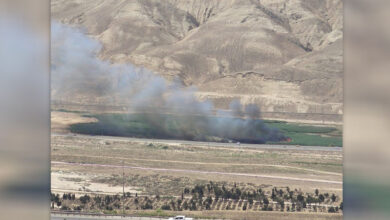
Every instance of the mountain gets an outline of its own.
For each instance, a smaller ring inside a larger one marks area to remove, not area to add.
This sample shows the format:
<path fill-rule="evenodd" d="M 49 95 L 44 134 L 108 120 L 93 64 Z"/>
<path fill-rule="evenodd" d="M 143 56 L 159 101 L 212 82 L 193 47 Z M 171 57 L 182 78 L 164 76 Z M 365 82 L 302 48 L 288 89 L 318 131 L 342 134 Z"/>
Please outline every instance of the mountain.
<path fill-rule="evenodd" d="M 199 99 L 210 99 L 220 108 L 227 108 L 231 100 L 238 98 L 244 103 L 255 103 L 261 107 L 264 116 L 269 118 L 298 119 L 335 122 L 341 122 L 343 111 L 343 6 L 342 0 L 119 0 L 51 0 L 52 18 L 62 23 L 85 28 L 87 34 L 101 42 L 103 46 L 98 58 L 115 63 L 129 63 L 149 69 L 171 80 L 179 78 L 186 86 L 194 85 L 199 89 L 196 94 Z"/>

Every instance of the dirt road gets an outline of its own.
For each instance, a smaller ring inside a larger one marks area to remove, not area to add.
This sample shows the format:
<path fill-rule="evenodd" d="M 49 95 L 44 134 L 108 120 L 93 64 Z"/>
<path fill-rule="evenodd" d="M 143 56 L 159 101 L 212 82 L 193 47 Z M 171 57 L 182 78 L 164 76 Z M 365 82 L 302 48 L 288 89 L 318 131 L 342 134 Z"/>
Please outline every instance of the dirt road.
<path fill-rule="evenodd" d="M 339 184 L 343 183 L 340 181 L 335 181 L 318 179 L 298 178 L 282 176 L 264 175 L 257 174 L 239 173 L 224 172 L 208 171 L 195 170 L 183 169 L 176 169 L 158 168 L 144 167 L 134 166 L 130 166 L 124 165 L 126 166 L 107 164 L 102 164 L 80 163 L 76 163 L 56 161 L 52 161 L 51 164 L 54 165 L 63 165 L 76 166 L 99 167 L 120 168 L 131 169 L 146 170 L 166 172 L 179 172 L 192 173 L 205 174 L 222 175 L 241 176 L 261 178 L 277 179 L 297 181 L 304 182 L 315 182 L 320 183 Z"/>
<path fill-rule="evenodd" d="M 203 146 L 218 147 L 241 148 L 263 149 L 286 150 L 291 150 L 314 151 L 334 151 L 341 152 L 343 147 L 334 147 L 312 146 L 307 146 L 285 145 L 280 145 L 258 144 L 228 143 L 214 142 L 205 142 L 182 140 L 155 139 L 139 138 L 126 137 L 104 136 L 81 135 L 79 134 L 66 134 L 52 133 L 51 136 L 72 137 L 81 137 L 92 138 L 101 140 L 124 141 L 129 141 L 141 143 L 172 144 L 181 144 Z"/>

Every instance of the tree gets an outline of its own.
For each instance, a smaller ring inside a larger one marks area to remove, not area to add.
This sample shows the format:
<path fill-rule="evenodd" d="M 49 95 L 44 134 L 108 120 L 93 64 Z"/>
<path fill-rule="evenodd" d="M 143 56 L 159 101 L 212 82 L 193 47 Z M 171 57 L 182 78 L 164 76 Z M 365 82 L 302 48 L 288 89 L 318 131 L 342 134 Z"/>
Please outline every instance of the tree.
<path fill-rule="evenodd" d="M 58 203 L 60 201 L 59 194 L 56 194 L 54 197 L 54 202 Z"/>
<path fill-rule="evenodd" d="M 319 198 L 320 202 L 324 202 L 325 198 L 321 193 L 319 196 Z"/>
<path fill-rule="evenodd" d="M 272 197 L 273 201 L 276 197 L 276 194 L 274 189 L 272 189 L 271 199 Z"/>
<path fill-rule="evenodd" d="M 281 211 L 283 211 L 285 206 L 285 204 L 283 200 L 282 199 L 278 199 L 277 201 L 279 204 L 281 208 Z"/>
<path fill-rule="evenodd" d="M 107 210 L 112 211 L 113 210 L 112 206 L 108 205 L 104 208 Z"/>
<path fill-rule="evenodd" d="M 335 202 L 337 198 L 335 194 L 332 194 L 331 198 L 332 202 Z"/>
<path fill-rule="evenodd" d="M 297 200 L 302 203 L 304 200 L 304 196 L 301 194 L 300 193 L 297 197 Z"/>
<path fill-rule="evenodd" d="M 315 193 L 317 197 L 319 193 L 319 190 L 317 189 L 315 189 Z"/>
<path fill-rule="evenodd" d="M 104 200 L 105 202 L 105 204 L 110 204 L 112 200 L 111 197 L 112 196 L 106 195 Z"/>
<path fill-rule="evenodd" d="M 101 197 L 97 196 L 96 196 L 92 199 L 96 202 L 94 203 L 98 203 L 98 205 L 101 201 Z"/>
<path fill-rule="evenodd" d="M 284 192 L 283 191 L 281 188 L 279 191 L 279 196 L 281 196 L 282 197 Z"/>
<path fill-rule="evenodd" d="M 294 191 L 289 191 L 290 200 L 291 198 L 292 200 L 294 193 Z"/>
<path fill-rule="evenodd" d="M 318 201 L 319 200 L 315 198 L 310 195 L 308 195 L 306 200 L 308 204 L 309 203 L 317 203 Z"/>
<path fill-rule="evenodd" d="M 188 203 L 186 202 L 188 201 L 184 201 L 183 205 L 183 209 L 187 210 L 189 207 Z"/>
<path fill-rule="evenodd" d="M 333 206 L 329 208 L 328 211 L 330 213 L 335 213 L 336 211 L 334 207 Z"/>
<path fill-rule="evenodd" d="M 82 196 L 79 198 L 82 204 L 85 204 L 90 201 L 90 196 L 86 195 Z"/>
<path fill-rule="evenodd" d="M 172 199 L 170 203 L 172 205 L 170 205 L 173 210 L 175 210 L 175 203 Z"/>
<path fill-rule="evenodd" d="M 191 212 L 193 210 L 197 210 L 196 202 L 193 200 L 191 200 L 191 204 L 190 208 Z"/>
<path fill-rule="evenodd" d="M 146 199 L 148 200 L 141 206 L 141 209 L 153 209 L 152 201 L 150 199 Z"/>
<path fill-rule="evenodd" d="M 69 210 L 69 208 L 65 205 L 64 204 L 61 208 L 61 210 Z"/>
<path fill-rule="evenodd" d="M 266 198 L 264 198 L 263 201 L 264 204 L 267 205 L 269 204 L 269 200 Z"/>
<path fill-rule="evenodd" d="M 208 196 L 206 200 L 206 201 L 208 204 L 212 204 L 213 200 L 211 196 Z"/>

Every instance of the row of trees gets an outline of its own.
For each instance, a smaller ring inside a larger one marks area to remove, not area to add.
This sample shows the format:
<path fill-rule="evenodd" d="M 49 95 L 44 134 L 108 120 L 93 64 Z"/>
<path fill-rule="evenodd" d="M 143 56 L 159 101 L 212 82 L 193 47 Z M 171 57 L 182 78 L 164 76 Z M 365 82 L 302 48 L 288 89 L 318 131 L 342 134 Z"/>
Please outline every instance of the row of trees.
<path fill-rule="evenodd" d="M 326 202 L 334 204 L 339 198 L 334 194 L 330 195 L 327 193 L 321 194 L 317 188 L 313 193 L 304 193 L 297 189 L 291 190 L 287 187 L 282 189 L 274 187 L 271 191 L 265 192 L 262 188 L 254 189 L 239 188 L 235 183 L 233 187 L 228 187 L 211 182 L 207 184 L 198 184 L 191 188 L 184 188 L 180 198 L 170 200 L 161 205 L 160 198 L 158 195 L 151 199 L 147 197 L 138 198 L 137 193 L 133 198 L 129 200 L 132 196 L 129 192 L 124 195 L 97 195 L 92 197 L 89 195 L 84 195 L 76 198 L 75 194 L 66 193 L 61 196 L 58 194 L 51 194 L 52 208 L 54 208 L 54 204 L 64 210 L 69 209 L 64 202 L 68 204 L 79 204 L 73 207 L 74 210 L 94 209 L 92 208 L 109 210 L 120 209 L 122 205 L 121 200 L 123 196 L 127 202 L 132 200 L 137 209 L 153 209 L 160 208 L 163 210 L 208 210 L 215 209 L 218 204 L 229 202 L 223 209 L 235 208 L 229 205 L 233 200 L 236 204 L 240 201 L 239 205 L 244 211 L 250 209 L 256 201 L 256 205 L 260 210 L 271 211 L 275 209 L 282 211 L 300 211 L 307 208 L 313 204 L 320 204 Z M 342 207 L 342 203 L 337 207 L 331 207 L 326 211 L 331 212 L 338 212 Z M 127 204 L 124 208 L 131 209 Z M 190 199 L 186 199 L 190 196 Z"/>
<path fill-rule="evenodd" d="M 201 199 L 205 196 L 213 196 L 217 200 L 221 198 L 223 199 L 244 200 L 248 200 L 251 205 L 254 200 L 261 201 L 269 197 L 265 193 L 261 187 L 256 190 L 250 190 L 240 189 L 235 183 L 233 188 L 228 188 L 224 185 L 220 186 L 210 181 L 210 183 L 205 185 L 196 185 L 191 189 L 186 187 L 183 191 L 183 195 L 191 194 Z M 274 201 L 282 200 L 283 201 L 306 203 L 323 203 L 327 199 L 332 202 L 336 202 L 337 198 L 336 194 L 329 195 L 328 193 L 320 194 L 318 189 L 315 190 L 314 194 L 305 194 L 301 192 L 296 189 L 292 190 L 288 187 L 284 190 L 280 188 L 273 187 L 271 193 L 271 199 Z"/>

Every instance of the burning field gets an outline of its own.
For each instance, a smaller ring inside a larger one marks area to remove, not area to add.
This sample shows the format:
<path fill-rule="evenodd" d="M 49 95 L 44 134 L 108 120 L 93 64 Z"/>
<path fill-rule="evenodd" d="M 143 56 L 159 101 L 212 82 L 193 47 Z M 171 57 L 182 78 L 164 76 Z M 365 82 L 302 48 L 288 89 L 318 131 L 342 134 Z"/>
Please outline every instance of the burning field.
<path fill-rule="evenodd" d="M 192 115 L 146 114 L 125 114 L 127 115 L 115 114 L 97 115 L 95 116 L 99 121 L 95 123 L 83 123 L 72 125 L 70 129 L 72 132 L 98 135 L 121 136 L 152 138 L 189 140 L 200 141 L 233 142 L 254 143 L 265 143 L 268 141 L 272 141 L 276 142 L 286 140 L 286 136 L 281 133 L 278 129 L 269 127 L 261 120 L 234 118 L 211 117 Z"/>
<path fill-rule="evenodd" d="M 142 113 L 125 114 L 113 113 L 97 114 L 79 113 L 80 116 L 84 116 L 86 120 L 82 122 L 71 124 L 67 128 L 70 132 L 83 134 L 145 138 L 168 139 L 200 141 L 253 143 L 258 144 L 264 143 L 273 144 L 303 145 L 310 146 L 342 146 L 342 134 L 341 130 L 335 127 L 331 127 L 282 122 L 282 121 L 261 120 L 240 118 L 228 118 L 205 116 L 191 115 L 154 114 Z M 52 113 L 54 115 L 61 113 L 57 111 Z"/>

